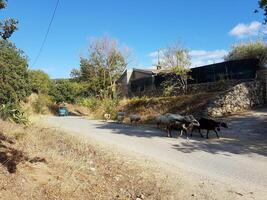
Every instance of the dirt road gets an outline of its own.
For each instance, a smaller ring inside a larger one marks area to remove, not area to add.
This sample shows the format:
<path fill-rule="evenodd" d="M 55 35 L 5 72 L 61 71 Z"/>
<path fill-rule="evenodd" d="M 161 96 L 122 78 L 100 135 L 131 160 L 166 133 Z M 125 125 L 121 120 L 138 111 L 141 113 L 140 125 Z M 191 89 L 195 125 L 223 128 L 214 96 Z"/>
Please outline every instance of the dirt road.
<path fill-rule="evenodd" d="M 211 180 L 218 180 L 237 188 L 247 188 L 245 192 L 252 194 L 251 199 L 266 199 L 265 189 L 267 188 L 267 108 L 263 108 L 256 111 L 248 112 L 239 116 L 235 116 L 227 119 L 230 128 L 221 130 L 221 139 L 215 138 L 215 134 L 211 133 L 209 140 L 205 139 L 199 137 L 198 133 L 194 133 L 193 138 L 188 141 L 185 137 L 179 138 L 169 138 L 165 137 L 165 133 L 154 128 L 149 128 L 137 126 L 132 126 L 114 123 L 109 123 L 85 119 L 78 117 L 48 117 L 46 121 L 51 126 L 59 128 L 77 134 L 85 135 L 98 141 L 106 145 L 114 145 L 125 152 L 134 152 L 142 156 L 155 160 L 160 163 L 164 163 L 176 170 L 183 170 L 187 173 L 191 173 L 208 178 Z"/>

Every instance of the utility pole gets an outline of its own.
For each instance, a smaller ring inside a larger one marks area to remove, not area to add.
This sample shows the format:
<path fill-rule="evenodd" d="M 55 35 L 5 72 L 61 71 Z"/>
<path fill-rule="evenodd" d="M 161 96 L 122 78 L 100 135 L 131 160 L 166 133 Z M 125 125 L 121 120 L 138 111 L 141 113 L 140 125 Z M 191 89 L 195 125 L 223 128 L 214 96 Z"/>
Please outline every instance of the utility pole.
<path fill-rule="evenodd" d="M 160 50 L 158 49 L 157 53 L 158 51 L 158 58 L 157 67 L 156 65 L 157 70 L 160 70 L 161 69 L 160 60 Z"/>

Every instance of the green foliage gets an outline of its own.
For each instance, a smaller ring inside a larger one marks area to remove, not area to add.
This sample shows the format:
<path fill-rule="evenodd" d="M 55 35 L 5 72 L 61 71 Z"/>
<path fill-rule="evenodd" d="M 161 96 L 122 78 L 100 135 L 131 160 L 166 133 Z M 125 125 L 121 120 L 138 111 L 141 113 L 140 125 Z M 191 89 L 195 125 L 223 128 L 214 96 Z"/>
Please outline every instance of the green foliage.
<path fill-rule="evenodd" d="M 102 102 L 103 112 L 104 110 L 103 114 L 106 113 L 110 113 L 112 116 L 113 119 L 116 115 L 117 113 L 118 100 L 114 99 L 105 98 L 107 99 L 103 99 Z"/>
<path fill-rule="evenodd" d="M 30 70 L 29 73 L 29 79 L 31 90 L 34 93 L 41 94 L 48 94 L 49 90 L 51 86 L 51 81 L 48 74 L 47 74 L 41 70 Z"/>
<path fill-rule="evenodd" d="M 11 104 L 2 104 L 0 107 L 0 118 L 4 120 L 8 120 L 19 124 L 24 124 L 25 126 L 28 122 L 28 118 L 25 115 L 25 113 L 21 111 L 18 107 Z"/>
<path fill-rule="evenodd" d="M 39 114 L 45 114 L 48 110 L 48 109 L 52 104 L 51 97 L 45 94 L 39 94 L 37 98 L 33 103 L 33 107 L 34 111 L 35 112 Z"/>
<path fill-rule="evenodd" d="M 261 64 L 267 64 L 267 44 L 263 41 L 248 41 L 250 42 L 240 43 L 233 46 L 228 54 L 225 58 L 225 60 L 230 60 L 247 59 L 252 58 L 259 59 Z"/>
<path fill-rule="evenodd" d="M 4 21 L 0 21 L 0 36 L 5 40 L 9 38 L 17 29 L 18 21 L 14 19 L 10 18 L 6 19 Z M 0 0 L 0 10 L 5 8 L 7 5 L 7 1 L 5 0 Z"/>
<path fill-rule="evenodd" d="M 258 0 L 259 6 L 264 12 L 264 16 L 265 16 L 264 20 L 264 24 L 266 24 L 267 22 L 267 0 Z M 256 12 L 258 12 L 257 9 Z"/>
<path fill-rule="evenodd" d="M 73 80 L 66 79 L 64 80 L 55 80 L 52 85 L 50 90 L 49 93 L 55 102 L 56 101 L 57 103 L 62 102 L 74 103 L 80 98 L 81 98 L 85 90 L 85 85 L 80 83 L 78 83 Z"/>
<path fill-rule="evenodd" d="M 81 58 L 80 63 L 80 70 L 74 69 L 71 74 L 71 75 L 80 81 L 83 81 L 87 83 L 87 90 L 91 95 L 89 96 L 97 96 L 101 98 L 114 97 L 116 93 L 115 88 L 115 83 L 127 65 L 126 50 L 123 52 L 119 46 L 116 40 L 104 37 L 93 41 L 90 45 L 89 50 L 89 54 L 87 58 Z"/>
<path fill-rule="evenodd" d="M 164 70 L 165 68 L 165 72 L 162 72 L 162 75 L 167 77 L 165 82 L 163 82 L 161 86 L 162 86 L 164 95 L 169 96 L 173 93 L 175 89 L 179 89 L 184 93 L 186 93 L 187 89 L 187 81 L 189 77 L 188 73 L 190 72 L 189 66 L 191 65 L 190 57 L 189 54 L 188 50 L 176 44 L 168 47 L 161 52 L 162 55 L 161 60 L 161 65 Z"/>
<path fill-rule="evenodd" d="M 100 100 L 94 97 L 89 97 L 91 98 L 84 98 L 79 100 L 78 104 L 85 107 L 89 108 L 90 111 L 93 112 L 96 117 L 101 118 L 102 118 L 105 113 L 107 113 L 111 114 L 112 118 L 114 118 L 115 119 L 117 112 L 119 101 L 116 99 L 105 98 Z"/>
<path fill-rule="evenodd" d="M 28 71 L 28 67 L 27 60 L 22 51 L 16 48 L 16 46 L 9 42 L 4 40 L 0 40 L 0 104 L 4 104 L 8 103 L 17 104 L 22 100 L 29 94 Z"/>
<path fill-rule="evenodd" d="M 5 0 L 0 0 L 0 9 L 1 9 L 5 8 L 7 4 Z"/>
<path fill-rule="evenodd" d="M 86 107 L 90 109 L 90 111 L 94 111 L 98 108 L 100 100 L 99 102 L 99 99 L 95 98 L 96 97 L 92 97 L 90 98 L 84 98 L 80 99 L 77 103 L 82 106 Z"/>
<path fill-rule="evenodd" d="M 173 84 L 169 84 L 171 83 L 166 81 L 164 82 L 163 82 L 161 86 L 162 88 L 162 92 L 163 96 L 168 97 L 168 96 L 172 96 L 175 89 L 174 85 Z"/>

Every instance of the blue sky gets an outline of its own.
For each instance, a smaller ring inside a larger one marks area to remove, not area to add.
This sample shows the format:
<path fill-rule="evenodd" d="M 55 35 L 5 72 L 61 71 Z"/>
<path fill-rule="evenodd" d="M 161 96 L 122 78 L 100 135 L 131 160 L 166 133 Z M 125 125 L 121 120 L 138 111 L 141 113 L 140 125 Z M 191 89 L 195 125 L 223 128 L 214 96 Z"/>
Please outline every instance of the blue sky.
<path fill-rule="evenodd" d="M 79 68 L 79 60 L 80 56 L 85 54 L 86 50 L 92 37 L 97 37 L 108 36 L 118 39 L 120 43 L 126 45 L 132 49 L 133 59 L 131 66 L 144 67 L 149 67 L 153 65 L 155 61 L 155 51 L 168 45 L 174 42 L 181 42 L 185 47 L 189 48 L 192 59 L 193 66 L 203 65 L 203 64 L 220 61 L 222 56 L 226 54 L 232 44 L 244 40 L 255 39 L 260 31 L 265 30 L 261 23 L 263 17 L 262 14 L 254 14 L 253 11 L 257 6 L 257 0 L 220 0 L 222 1 L 206 0 L 199 1 L 193 0 L 100 0 L 95 1 L 87 0 L 79 0 L 73 1 L 61 0 L 50 32 L 42 53 L 36 65 L 32 67 L 32 63 L 38 52 L 57 0 L 9 0 L 7 9 L 1 12 L 0 18 L 13 17 L 19 20 L 19 30 L 13 35 L 11 39 L 18 47 L 22 49 L 29 58 L 30 67 L 36 69 L 42 69 L 46 72 L 53 78 L 68 77 L 72 68 Z"/>

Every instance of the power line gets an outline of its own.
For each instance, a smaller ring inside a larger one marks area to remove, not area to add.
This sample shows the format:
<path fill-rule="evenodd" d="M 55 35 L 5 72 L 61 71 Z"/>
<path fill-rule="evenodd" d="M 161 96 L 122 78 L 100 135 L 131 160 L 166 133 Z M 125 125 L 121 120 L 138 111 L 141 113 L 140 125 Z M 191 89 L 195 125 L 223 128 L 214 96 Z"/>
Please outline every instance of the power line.
<path fill-rule="evenodd" d="M 35 65 L 37 62 L 43 50 L 43 48 L 47 39 L 48 35 L 52 25 L 53 19 L 54 21 L 55 16 L 59 3 L 60 0 L 57 0 L 57 2 L 55 8 L 53 12 L 53 14 L 49 23 L 46 33 L 40 48 L 36 57 L 34 61 L 32 66 L 36 66 Z"/>

